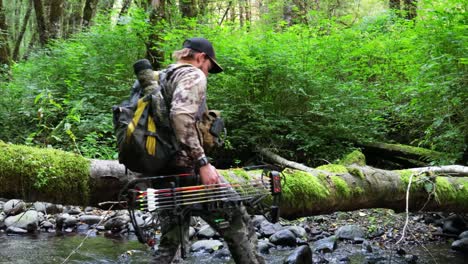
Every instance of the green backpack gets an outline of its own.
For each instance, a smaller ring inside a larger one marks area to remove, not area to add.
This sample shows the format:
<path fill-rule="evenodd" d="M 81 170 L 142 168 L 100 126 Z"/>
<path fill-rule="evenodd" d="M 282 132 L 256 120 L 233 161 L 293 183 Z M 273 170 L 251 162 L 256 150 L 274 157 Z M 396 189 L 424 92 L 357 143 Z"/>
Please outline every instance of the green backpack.
<path fill-rule="evenodd" d="M 126 101 L 119 105 L 113 106 L 113 119 L 119 154 L 119 162 L 123 164 L 131 171 L 146 174 L 156 174 L 169 164 L 178 150 L 178 145 L 169 118 L 169 108 L 170 104 L 163 94 L 164 84 L 163 86 L 159 80 L 160 75 L 167 74 L 167 72 L 154 72 L 149 61 L 145 59 L 136 62 L 133 66 L 138 80 L 133 87 L 130 100 Z"/>

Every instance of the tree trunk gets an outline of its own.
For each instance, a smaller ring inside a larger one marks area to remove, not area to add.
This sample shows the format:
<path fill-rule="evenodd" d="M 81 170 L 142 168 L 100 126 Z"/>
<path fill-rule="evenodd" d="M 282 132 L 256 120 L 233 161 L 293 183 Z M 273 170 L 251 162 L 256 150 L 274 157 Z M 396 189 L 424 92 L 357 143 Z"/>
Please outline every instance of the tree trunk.
<path fill-rule="evenodd" d="M 62 32 L 62 20 L 64 12 L 64 0 L 51 0 L 49 22 L 49 26 L 50 38 L 51 38 L 55 39 L 60 37 Z"/>
<path fill-rule="evenodd" d="M 91 24 L 91 22 L 95 15 L 97 10 L 97 6 L 98 0 L 86 0 L 85 6 L 83 12 L 83 19 L 82 24 L 83 22 L 83 27 L 89 27 Z"/>
<path fill-rule="evenodd" d="M 124 0 L 121 10 L 119 14 L 119 17 L 126 16 L 128 12 L 128 10 L 129 10 L 132 3 L 132 0 Z"/>
<path fill-rule="evenodd" d="M 400 6 L 400 0 L 389 0 L 389 8 L 393 10 L 399 11 L 401 7 Z"/>
<path fill-rule="evenodd" d="M 367 208 L 387 208 L 399 211 L 405 210 L 407 185 L 411 183 L 409 203 L 409 210 L 460 212 L 468 213 L 468 175 L 457 177 L 440 176 L 429 167 L 416 172 L 411 170 L 393 171 L 382 170 L 363 165 L 352 164 L 347 166 L 330 164 L 320 167 L 313 173 L 289 169 L 283 171 L 284 176 L 282 197 L 280 205 L 282 217 L 293 218 L 328 213 L 336 211 L 346 211 Z M 94 205 L 106 201 L 117 201 L 119 192 L 127 182 L 135 177 L 132 173 L 127 175 L 123 166 L 114 161 L 89 160 L 74 154 L 52 149 L 44 149 L 0 143 L 0 197 L 9 198 L 20 198 L 31 201 L 36 200 L 67 204 L 85 204 Z M 246 171 L 242 169 L 220 170 L 220 172 L 231 183 L 248 179 L 261 179 L 262 170 Z M 465 173 L 468 167 L 450 168 Z"/>
<path fill-rule="evenodd" d="M 378 163 L 382 164 L 386 163 L 393 167 L 413 167 L 428 166 L 432 162 L 442 159 L 447 154 L 422 148 L 399 144 L 377 143 L 363 143 L 357 145 L 363 148 L 364 153 L 370 158 L 369 164 L 374 164 Z"/>
<path fill-rule="evenodd" d="M 245 13 L 244 6 L 245 8 L 243 0 L 238 0 L 239 2 L 238 1 L 239 11 L 239 23 L 240 27 L 243 27 L 244 25 L 244 15 Z"/>
<path fill-rule="evenodd" d="M 404 0 L 404 7 L 406 18 L 406 19 L 410 20 L 414 20 L 416 18 L 417 14 L 417 0 Z"/>
<path fill-rule="evenodd" d="M 198 5 L 199 13 L 201 17 L 205 17 L 207 14 L 208 0 L 199 0 Z"/>
<path fill-rule="evenodd" d="M 65 18 L 64 25 L 64 34 L 66 37 L 72 34 L 80 31 L 81 29 L 83 19 L 82 14 L 84 8 L 83 7 L 83 0 L 80 0 L 76 2 L 65 2 L 66 6 L 65 10 L 67 10 L 67 17 Z"/>
<path fill-rule="evenodd" d="M 43 5 L 41 0 L 33 0 L 34 8 L 36 16 L 36 22 L 38 27 L 39 39 L 40 44 L 43 46 L 48 42 L 48 35 L 46 21 L 45 19 Z"/>
<path fill-rule="evenodd" d="M 8 65 L 12 62 L 11 61 L 8 32 L 8 26 L 6 22 L 5 14 L 3 4 L 3 0 L 0 0 L 0 67 L 3 68 L 3 63 Z"/>
<path fill-rule="evenodd" d="M 196 0 L 179 0 L 179 6 L 180 12 L 181 12 L 183 17 L 191 18 L 195 18 L 198 14 L 198 9 L 197 5 Z"/>
<path fill-rule="evenodd" d="M 156 5 L 152 5 L 152 0 L 148 0 L 148 7 L 150 10 L 150 16 L 149 21 L 152 27 L 151 32 L 148 38 L 145 42 L 146 48 L 146 58 L 152 63 L 153 69 L 157 70 L 161 69 L 164 58 L 164 52 L 159 47 L 163 40 L 162 36 L 159 34 L 160 30 L 158 28 L 163 20 L 167 20 L 166 11 L 166 0 L 157 1 Z"/>
<path fill-rule="evenodd" d="M 14 49 L 13 54 L 13 59 L 14 61 L 18 61 L 19 60 L 19 56 L 21 44 L 23 40 L 30 18 L 32 11 L 32 3 L 33 2 L 29 1 L 27 10 L 24 18 L 22 27 L 21 28 L 18 36 L 16 40 Z"/>

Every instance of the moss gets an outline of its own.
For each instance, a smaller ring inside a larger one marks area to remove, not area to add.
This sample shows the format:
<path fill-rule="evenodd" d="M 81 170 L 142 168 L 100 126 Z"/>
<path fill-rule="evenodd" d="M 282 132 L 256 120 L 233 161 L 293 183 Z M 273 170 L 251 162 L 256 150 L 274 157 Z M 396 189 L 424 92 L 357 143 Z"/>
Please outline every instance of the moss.
<path fill-rule="evenodd" d="M 341 165 L 333 164 L 326 164 L 328 165 L 323 165 L 316 168 L 318 170 L 322 170 L 334 173 L 347 173 L 348 171 L 345 166 Z"/>
<path fill-rule="evenodd" d="M 353 188 L 352 193 L 354 196 L 358 196 L 362 194 L 364 194 L 364 190 L 360 187 L 355 187 L 357 188 Z"/>
<path fill-rule="evenodd" d="M 254 193 L 258 193 L 259 189 L 251 185 L 247 184 L 248 185 L 243 185 L 243 183 L 248 182 L 254 179 L 255 178 L 257 178 L 256 175 L 260 175 L 262 171 L 260 170 L 253 170 L 248 172 L 243 169 L 234 169 L 230 170 L 219 170 L 220 174 L 230 183 L 234 185 L 233 186 L 236 190 L 238 192 L 242 194 L 248 194 L 250 195 Z"/>
<path fill-rule="evenodd" d="M 232 171 L 236 176 L 240 177 L 244 180 L 246 181 L 250 181 L 252 178 L 247 171 L 241 168 L 237 168 L 239 169 L 233 169 Z"/>
<path fill-rule="evenodd" d="M 356 164 L 361 166 L 365 166 L 366 164 L 366 162 L 365 157 L 363 153 L 357 150 L 354 151 L 348 154 L 339 161 L 339 164 L 342 165 L 347 166 L 352 164 Z"/>
<path fill-rule="evenodd" d="M 424 177 L 424 175 L 418 175 L 414 174 L 414 172 L 407 170 L 398 170 L 400 171 L 395 171 L 398 172 L 400 175 L 400 180 L 401 180 L 403 184 L 401 188 L 404 191 L 406 191 L 411 175 L 413 175 L 411 186 L 411 191 L 417 191 L 423 188 L 424 188 L 425 181 L 423 181 L 419 180 L 420 177 Z"/>
<path fill-rule="evenodd" d="M 323 182 L 317 177 L 315 177 L 305 172 L 299 171 L 293 171 L 291 174 L 287 169 L 284 173 L 286 178 L 285 184 L 282 187 L 282 204 L 286 206 L 293 206 L 299 208 L 311 208 L 315 202 L 318 202 L 327 198 L 330 194 L 329 190 Z"/>
<path fill-rule="evenodd" d="M 468 204 L 468 180 L 462 179 L 457 179 L 456 184 L 457 182 L 457 188 L 456 186 L 457 191 L 457 195 L 456 199 L 462 204 Z"/>
<path fill-rule="evenodd" d="M 457 195 L 456 193 L 456 189 L 450 183 L 447 179 L 441 177 L 437 177 L 436 180 L 436 192 L 435 197 L 437 202 L 441 203 L 455 200 Z"/>
<path fill-rule="evenodd" d="M 437 160 L 443 157 L 444 155 L 445 154 L 439 152 L 423 148 L 405 145 L 395 144 L 384 144 L 384 147 L 389 150 L 399 151 L 411 153 L 424 157 L 433 161 L 433 160 Z"/>
<path fill-rule="evenodd" d="M 50 148 L 44 149 L 18 145 L 8 144 L 0 142 L 0 193 L 7 194 L 11 196 L 21 197 L 25 199 L 36 198 L 52 198 L 63 203 L 80 203 L 84 204 L 88 202 L 89 194 L 89 185 L 90 161 L 78 155 Z"/>
<path fill-rule="evenodd" d="M 351 196 L 351 191 L 347 184 L 345 180 L 338 176 L 331 176 L 331 179 L 334 184 L 337 194 L 342 197 L 347 198 Z"/>
<path fill-rule="evenodd" d="M 347 167 L 347 169 L 348 173 L 349 173 L 354 176 L 364 180 L 365 179 L 365 175 L 364 174 L 360 169 L 351 167 Z"/>

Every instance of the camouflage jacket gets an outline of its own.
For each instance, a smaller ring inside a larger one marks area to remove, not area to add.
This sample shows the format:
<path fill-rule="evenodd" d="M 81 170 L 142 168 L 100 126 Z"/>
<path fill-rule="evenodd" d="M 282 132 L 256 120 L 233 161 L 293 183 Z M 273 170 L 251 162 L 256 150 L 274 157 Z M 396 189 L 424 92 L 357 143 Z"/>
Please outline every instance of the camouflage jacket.
<path fill-rule="evenodd" d="M 204 156 L 205 154 L 197 128 L 196 123 L 207 109 L 206 104 L 206 97 L 207 79 L 203 72 L 197 68 L 190 65 L 185 65 L 180 68 L 181 64 L 174 64 L 169 66 L 167 70 L 168 74 L 164 77 L 165 97 L 171 102 L 170 111 L 170 116 L 172 127 L 176 136 L 180 149 L 175 161 L 175 165 L 179 167 L 193 167 L 195 161 Z M 170 70 L 176 68 L 175 70 Z"/>

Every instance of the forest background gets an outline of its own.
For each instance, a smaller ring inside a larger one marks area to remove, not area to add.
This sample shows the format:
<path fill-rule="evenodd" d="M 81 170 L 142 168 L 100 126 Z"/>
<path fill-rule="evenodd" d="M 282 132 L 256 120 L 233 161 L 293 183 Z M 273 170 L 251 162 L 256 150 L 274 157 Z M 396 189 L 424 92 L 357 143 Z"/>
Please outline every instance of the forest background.
<path fill-rule="evenodd" d="M 88 158 L 117 159 L 117 151 L 113 129 L 111 107 L 128 98 L 134 79 L 132 65 L 137 59 L 148 57 L 156 70 L 172 63 L 171 52 L 179 48 L 186 37 L 203 36 L 214 43 L 218 61 L 225 69 L 224 73 L 209 76 L 208 103 L 211 109 L 222 109 L 228 130 L 227 145 L 213 155 L 223 166 L 242 165 L 248 163 L 253 151 L 259 147 L 271 149 L 287 158 L 313 167 L 335 160 L 363 144 L 376 142 L 397 143 L 422 147 L 444 153 L 433 164 L 468 164 L 467 20 L 466 1 L 454 0 L 225 0 L 0 0 L 0 140 L 17 144 L 56 148 L 78 153 Z"/>

